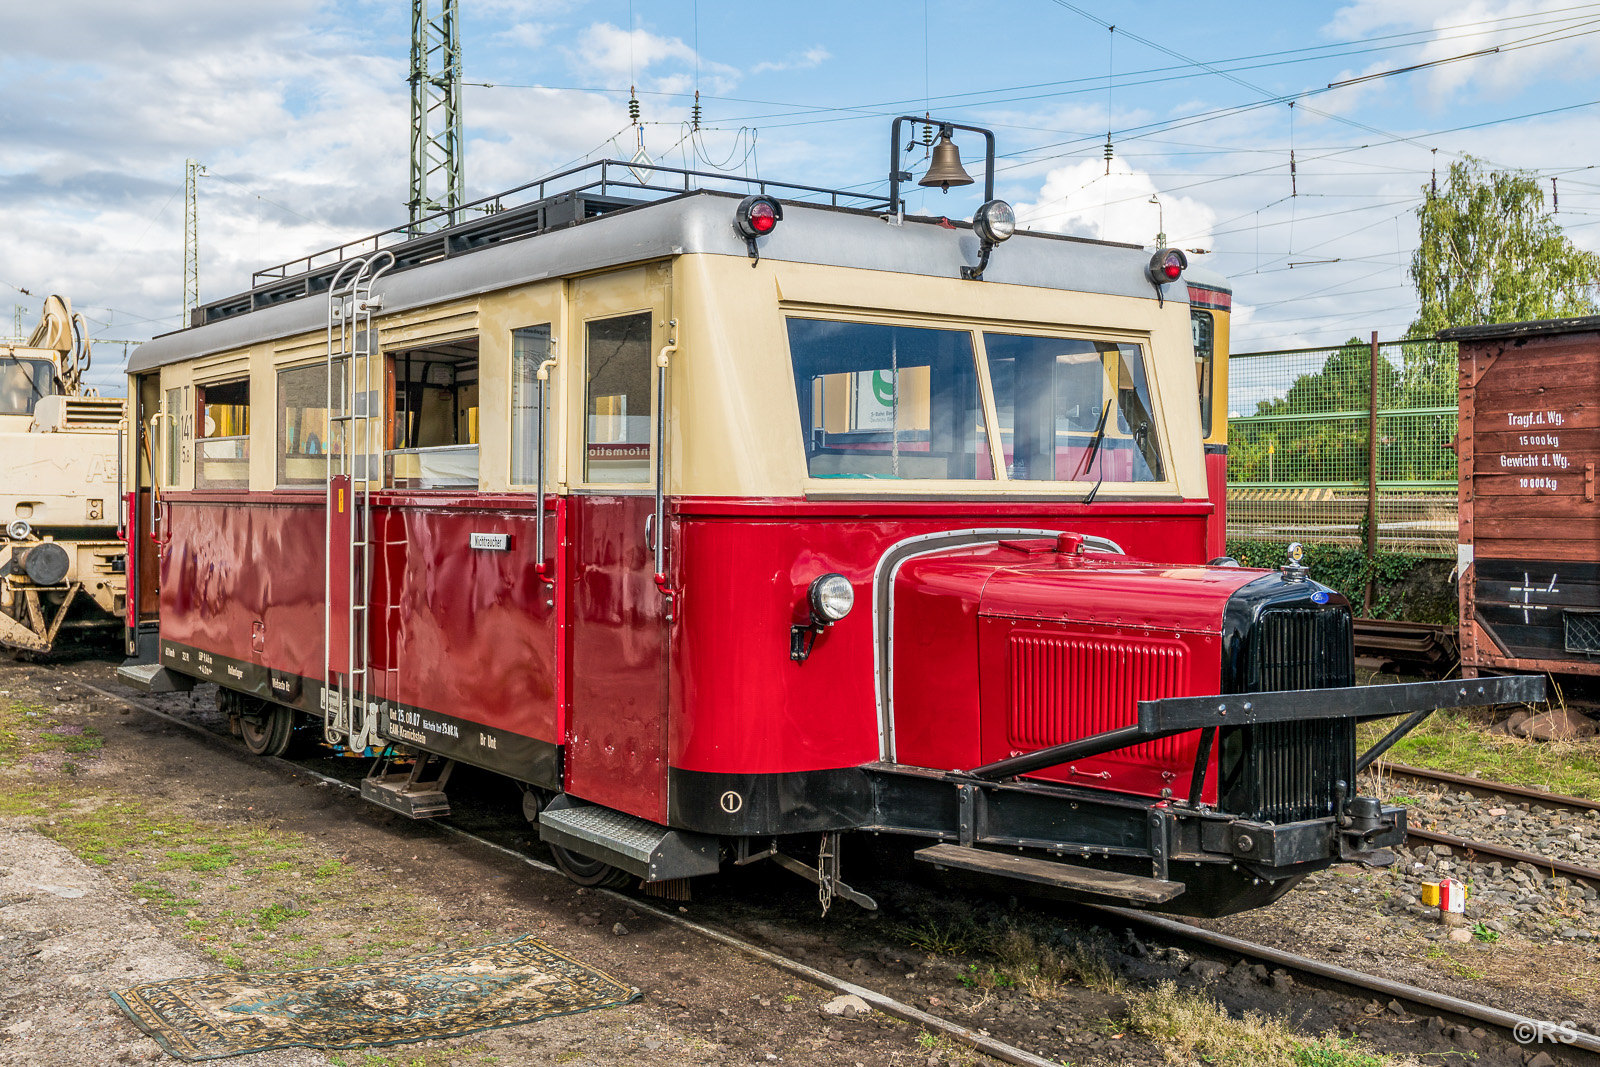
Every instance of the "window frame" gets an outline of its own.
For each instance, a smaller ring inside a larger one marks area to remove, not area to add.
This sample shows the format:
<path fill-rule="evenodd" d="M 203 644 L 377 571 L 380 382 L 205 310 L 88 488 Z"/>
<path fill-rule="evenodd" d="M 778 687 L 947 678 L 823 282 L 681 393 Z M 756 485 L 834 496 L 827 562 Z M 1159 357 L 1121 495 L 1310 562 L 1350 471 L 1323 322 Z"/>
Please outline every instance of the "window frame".
<path fill-rule="evenodd" d="M 324 473 L 315 480 L 286 480 L 286 467 L 280 468 L 280 463 L 288 458 L 284 450 L 287 437 L 287 426 L 284 416 L 286 410 L 282 401 L 283 378 L 285 374 L 314 370 L 320 374 L 325 385 L 327 380 L 327 360 L 320 360 L 273 365 L 274 435 L 273 485 L 277 489 L 302 492 L 326 486 L 327 480 L 327 467 L 324 459 Z M 333 408 L 331 397 L 325 397 L 329 419 L 327 426 L 328 431 L 321 456 L 326 457 L 338 454 L 329 447 L 334 440 L 331 420 Z M 334 376 L 337 388 L 348 388 L 348 381 L 338 376 Z"/>
<path fill-rule="evenodd" d="M 795 446 L 807 496 L 876 496 L 906 494 L 948 496 L 1060 496 L 1085 493 L 1096 484 L 1093 479 L 1071 481 L 1010 479 L 1007 469 L 984 333 L 1134 345 L 1139 348 L 1153 409 L 1153 427 L 1163 463 L 1163 477 L 1160 481 L 1104 482 L 1096 499 L 1108 500 L 1129 497 L 1177 497 L 1176 456 L 1170 434 L 1151 331 L 987 319 L 979 316 L 941 316 L 881 309 L 780 302 L 778 307 L 788 381 L 794 382 L 794 363 L 786 322 L 792 318 L 970 332 L 994 475 L 993 479 L 936 479 L 868 480 L 812 478 L 805 464 L 803 435 Z M 797 425 L 800 407 L 798 394 L 790 393 Z"/>
<path fill-rule="evenodd" d="M 665 321 L 661 307 L 653 303 L 626 308 L 608 309 L 596 314 L 587 314 L 575 319 L 581 354 L 580 372 L 572 376 L 570 386 L 575 396 L 577 417 L 572 419 L 569 431 L 576 445 L 573 462 L 575 467 L 570 473 L 573 483 L 588 490 L 623 493 L 627 492 L 654 493 L 662 460 L 656 455 L 658 431 L 657 420 L 664 417 L 655 364 L 657 353 L 655 338 Z M 647 478 L 641 481 L 603 481 L 589 477 L 588 449 L 589 445 L 589 402 L 590 368 L 589 331 L 591 323 L 645 315 L 651 320 L 647 345 L 647 368 L 651 409 L 649 429 Z"/>
<path fill-rule="evenodd" d="M 811 428 L 801 425 L 801 447 L 800 462 L 805 471 L 804 478 L 807 488 L 830 493 L 854 489 L 856 494 L 872 494 L 886 487 L 910 486 L 926 491 L 927 487 L 957 487 L 957 491 L 973 490 L 991 492 L 1006 479 L 1000 465 L 1002 453 L 996 446 L 994 402 L 983 366 L 986 357 L 981 346 L 981 330 L 965 319 L 953 319 L 875 312 L 868 309 L 855 309 L 845 312 L 822 308 L 797 308 L 780 305 L 787 378 L 795 382 L 794 363 L 788 323 L 793 318 L 813 321 L 936 330 L 967 335 L 970 342 L 992 473 L 990 478 L 954 479 L 888 479 L 820 478 L 811 475 L 804 456 L 804 441 Z M 795 392 L 793 408 L 797 418 L 801 409 L 799 395 Z"/>
<path fill-rule="evenodd" d="M 253 375 L 246 368 L 243 372 L 235 371 L 193 383 L 193 404 L 185 414 L 184 421 L 193 441 L 193 489 L 201 491 L 236 492 L 250 490 L 254 430 L 257 424 Z M 214 388 L 240 384 L 245 387 L 245 399 L 242 405 L 226 405 L 242 407 L 245 412 L 246 428 L 243 434 L 208 436 L 204 434 L 207 404 L 205 398 L 206 391 Z M 209 441 L 244 441 L 244 476 L 240 479 L 209 480 L 205 475 L 205 444 Z"/>
<path fill-rule="evenodd" d="M 559 320 L 552 316 L 546 320 L 513 327 L 508 331 L 509 341 L 508 375 L 506 393 L 506 423 L 507 487 L 519 490 L 533 490 L 538 487 L 537 450 L 531 460 L 535 469 L 528 473 L 527 480 L 517 480 L 518 459 L 516 430 L 517 404 L 517 337 L 521 331 L 545 328 L 548 334 L 546 359 L 552 360 L 543 390 L 543 424 L 546 478 L 545 491 L 551 493 L 553 484 L 560 480 L 554 476 L 560 436 L 556 415 L 564 382 L 558 376 L 562 369 L 559 351 L 561 343 L 557 333 Z"/>

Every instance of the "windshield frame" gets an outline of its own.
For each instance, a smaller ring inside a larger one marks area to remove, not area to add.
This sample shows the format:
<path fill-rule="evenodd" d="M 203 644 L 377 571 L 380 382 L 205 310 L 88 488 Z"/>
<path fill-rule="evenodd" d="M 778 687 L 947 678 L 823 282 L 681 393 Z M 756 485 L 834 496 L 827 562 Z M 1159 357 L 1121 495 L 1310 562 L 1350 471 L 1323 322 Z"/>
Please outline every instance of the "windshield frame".
<path fill-rule="evenodd" d="M 1013 479 L 1006 469 L 1002 438 L 984 333 L 1133 345 L 1138 348 L 1153 410 L 1153 427 L 1163 464 L 1162 480 L 1102 483 L 1098 500 L 1159 497 L 1173 500 L 1181 496 L 1177 480 L 1176 459 L 1161 390 L 1162 378 L 1153 351 L 1153 334 L 1147 330 L 1058 325 L 967 316 L 918 314 L 893 310 L 780 302 L 778 309 L 781 320 L 787 380 L 794 383 L 794 362 L 787 323 L 792 318 L 955 331 L 970 334 L 993 474 L 989 479 L 835 479 L 804 476 L 807 497 L 910 495 L 948 497 L 1084 497 L 1097 483 L 1093 476 L 1075 480 Z M 799 455 L 804 470 L 804 438 L 788 443 Z M 791 394 L 791 411 L 801 411 L 798 395 Z"/>

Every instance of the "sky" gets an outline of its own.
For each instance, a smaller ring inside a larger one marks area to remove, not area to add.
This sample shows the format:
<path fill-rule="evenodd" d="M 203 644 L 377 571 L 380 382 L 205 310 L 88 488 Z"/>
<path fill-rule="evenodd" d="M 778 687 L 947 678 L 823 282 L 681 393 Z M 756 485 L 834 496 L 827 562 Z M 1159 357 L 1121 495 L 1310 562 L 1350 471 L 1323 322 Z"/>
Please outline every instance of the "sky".
<path fill-rule="evenodd" d="M 1023 227 L 1153 245 L 1159 232 L 1234 286 L 1234 351 L 1272 350 L 1402 334 L 1417 312 L 1407 271 L 1425 187 L 1465 155 L 1537 173 L 1558 221 L 1578 246 L 1600 250 L 1600 162 L 1600 4 L 1555 0 L 1358 0 L 1348 3 L 1113 4 L 1082 0 L 891 0 L 868 9 L 835 0 L 795 5 L 682 0 L 460 0 L 467 196 L 481 197 L 589 160 L 645 155 L 657 163 L 885 195 L 890 120 L 921 113 L 996 132 L 996 194 L 1016 205 Z M 181 320 L 185 159 L 205 164 L 197 194 L 202 302 L 248 290 L 252 272 L 407 221 L 410 8 L 393 0 L 64 0 L 0 7 L 0 332 L 31 329 L 46 294 L 68 295 L 101 342 L 90 381 L 117 394 L 125 345 L 175 328 Z M 911 187 L 909 211 L 970 218 L 982 186 L 944 193 Z M 982 139 L 957 134 L 968 170 L 982 172 Z M 701 93 L 701 130 L 688 129 L 695 89 Z M 925 167 L 920 147 L 902 158 L 917 177 Z M 629 122 L 630 88 L 639 102 L 640 125 Z"/>

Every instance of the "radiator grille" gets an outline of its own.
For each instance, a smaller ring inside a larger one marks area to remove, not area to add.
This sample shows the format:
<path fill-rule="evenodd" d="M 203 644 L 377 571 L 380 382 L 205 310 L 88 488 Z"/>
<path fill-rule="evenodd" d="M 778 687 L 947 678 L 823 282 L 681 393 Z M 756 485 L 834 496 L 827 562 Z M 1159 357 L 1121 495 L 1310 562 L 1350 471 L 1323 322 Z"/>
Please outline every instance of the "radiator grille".
<path fill-rule="evenodd" d="M 63 426 L 74 428 L 101 428 L 114 429 L 123 417 L 123 401 L 109 398 L 68 398 L 64 406 Z"/>
<path fill-rule="evenodd" d="M 1254 820 L 1282 823 L 1329 816 L 1334 810 L 1337 781 L 1354 784 L 1355 720 L 1342 718 L 1262 724 L 1219 731 L 1219 763 L 1222 769 L 1222 803 L 1229 812 Z M 1341 609 L 1287 608 L 1265 611 L 1248 639 L 1241 691 L 1252 692 L 1348 686 L 1354 684 L 1352 634 L 1349 613 Z"/>
<path fill-rule="evenodd" d="M 1136 701 L 1181 695 L 1186 675 L 1185 648 L 1176 642 L 1122 640 L 1024 632 L 1012 634 L 1009 641 L 1010 699 L 1008 738 L 1012 750 L 1030 751 L 1130 725 L 1135 721 Z M 1118 755 L 1130 760 L 1168 760 L 1176 754 L 1181 738 L 1168 738 L 1129 748 Z"/>

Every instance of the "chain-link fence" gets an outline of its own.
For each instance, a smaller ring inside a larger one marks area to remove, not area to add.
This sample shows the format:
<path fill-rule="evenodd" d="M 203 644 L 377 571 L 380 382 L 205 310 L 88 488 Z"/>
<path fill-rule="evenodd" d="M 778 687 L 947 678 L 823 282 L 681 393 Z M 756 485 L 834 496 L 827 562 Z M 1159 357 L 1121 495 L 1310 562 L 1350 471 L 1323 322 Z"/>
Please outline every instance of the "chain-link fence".
<path fill-rule="evenodd" d="M 1457 462 L 1453 447 L 1457 429 L 1457 361 L 1455 344 L 1425 340 L 1378 343 L 1376 367 L 1377 481 L 1371 479 L 1372 345 L 1353 341 L 1339 347 L 1233 354 L 1229 361 L 1228 537 L 1241 539 L 1365 545 L 1370 501 L 1375 507 L 1378 550 L 1453 557 L 1457 535 Z"/>

